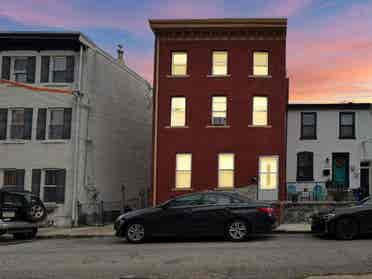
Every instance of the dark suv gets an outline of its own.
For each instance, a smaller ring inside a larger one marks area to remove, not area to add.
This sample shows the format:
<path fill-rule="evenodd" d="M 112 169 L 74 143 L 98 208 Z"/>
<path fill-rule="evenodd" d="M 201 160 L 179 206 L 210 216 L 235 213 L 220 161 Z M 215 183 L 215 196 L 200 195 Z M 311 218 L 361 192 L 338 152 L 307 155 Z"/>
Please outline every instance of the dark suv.
<path fill-rule="evenodd" d="M 19 192 L 6 189 L 0 189 L 0 235 L 7 233 L 13 234 L 15 238 L 21 239 L 28 238 L 33 238 L 37 232 L 37 222 L 43 221 L 47 215 L 46 209 L 41 200 L 30 192 L 25 191 Z"/>

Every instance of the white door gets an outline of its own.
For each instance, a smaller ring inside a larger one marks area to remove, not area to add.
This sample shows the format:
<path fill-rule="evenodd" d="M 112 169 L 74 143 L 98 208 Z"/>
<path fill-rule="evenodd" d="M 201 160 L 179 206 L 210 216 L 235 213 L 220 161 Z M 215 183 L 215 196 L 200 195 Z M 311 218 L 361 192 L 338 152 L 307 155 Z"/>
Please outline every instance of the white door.
<path fill-rule="evenodd" d="M 259 179 L 258 184 L 259 182 L 258 199 L 261 200 L 278 200 L 278 195 L 279 173 L 279 156 L 259 156 Z"/>

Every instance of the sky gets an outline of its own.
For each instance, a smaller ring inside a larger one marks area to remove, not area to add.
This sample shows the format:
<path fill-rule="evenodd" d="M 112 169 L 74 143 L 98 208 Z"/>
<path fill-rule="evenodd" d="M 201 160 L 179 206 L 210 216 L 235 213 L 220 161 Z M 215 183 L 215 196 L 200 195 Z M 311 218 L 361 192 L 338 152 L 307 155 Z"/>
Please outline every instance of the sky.
<path fill-rule="evenodd" d="M 117 43 L 124 45 L 126 63 L 135 71 L 151 82 L 153 77 L 153 59 L 154 37 L 148 25 L 148 18 L 184 18 L 263 17 L 288 17 L 287 46 L 287 74 L 290 79 L 290 102 L 372 102 L 372 0 L 169 0 L 15 0 L 0 0 L 0 30 L 35 30 L 40 31 L 63 30 L 83 32 L 100 47 L 115 56 Z"/>

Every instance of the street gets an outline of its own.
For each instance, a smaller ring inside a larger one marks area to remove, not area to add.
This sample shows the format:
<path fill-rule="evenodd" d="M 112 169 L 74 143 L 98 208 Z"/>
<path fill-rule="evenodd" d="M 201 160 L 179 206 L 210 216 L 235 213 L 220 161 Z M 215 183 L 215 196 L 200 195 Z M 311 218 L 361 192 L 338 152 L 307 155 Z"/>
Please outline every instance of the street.
<path fill-rule="evenodd" d="M 132 245 L 123 240 L 109 237 L 99 238 L 50 239 L 21 242 L 0 238 L 0 278 L 12 279 L 89 278 L 163 278 L 199 278 L 203 279 L 212 278 L 304 278 L 309 275 L 327 274 L 358 273 L 372 272 L 372 237 L 364 238 L 349 242 L 318 238 L 307 234 L 277 234 L 265 237 L 255 237 L 243 243 L 232 243 L 221 240 L 211 241 L 156 241 L 149 243 L 137 245 Z"/>

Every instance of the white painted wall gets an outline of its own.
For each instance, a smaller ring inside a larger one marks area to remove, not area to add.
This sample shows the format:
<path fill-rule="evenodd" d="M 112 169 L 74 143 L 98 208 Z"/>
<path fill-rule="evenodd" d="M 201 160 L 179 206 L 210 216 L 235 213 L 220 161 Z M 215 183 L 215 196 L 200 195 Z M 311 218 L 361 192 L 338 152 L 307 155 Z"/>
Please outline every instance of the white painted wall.
<path fill-rule="evenodd" d="M 287 177 L 287 182 L 296 182 L 297 166 L 297 152 L 309 151 L 314 153 L 314 181 L 324 182 L 329 179 L 322 174 L 323 169 L 330 169 L 331 173 L 330 178 L 332 178 L 332 153 L 343 152 L 350 152 L 350 170 L 349 174 L 350 180 L 350 188 L 355 189 L 360 187 L 360 162 L 363 160 L 371 160 L 371 149 L 372 145 L 366 143 L 366 153 L 362 148 L 362 142 L 368 139 L 372 139 L 372 119 L 370 110 L 349 110 L 343 109 L 342 112 L 351 111 L 355 111 L 356 131 L 356 139 L 339 139 L 339 116 L 340 110 L 332 109 L 323 109 L 313 110 L 309 109 L 305 111 L 317 112 L 317 140 L 300 140 L 301 126 L 301 111 L 296 109 L 290 108 L 288 112 L 287 152 L 287 165 L 286 169 Z M 329 158 L 329 164 L 326 163 L 326 158 Z M 352 167 L 354 167 L 355 171 L 351 171 Z"/>

